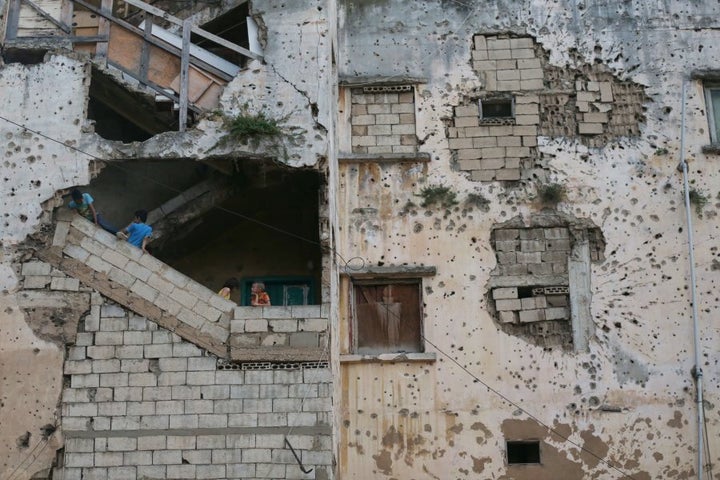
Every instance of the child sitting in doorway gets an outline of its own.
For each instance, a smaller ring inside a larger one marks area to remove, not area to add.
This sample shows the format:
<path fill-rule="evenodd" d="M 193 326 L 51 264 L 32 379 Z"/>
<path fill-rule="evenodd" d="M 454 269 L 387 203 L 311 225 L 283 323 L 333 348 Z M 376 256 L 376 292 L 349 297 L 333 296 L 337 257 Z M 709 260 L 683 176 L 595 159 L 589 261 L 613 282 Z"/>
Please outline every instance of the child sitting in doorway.
<path fill-rule="evenodd" d="M 264 283 L 260 282 L 256 282 L 252 284 L 251 291 L 251 306 L 271 306 L 270 298 L 265 289 Z"/>

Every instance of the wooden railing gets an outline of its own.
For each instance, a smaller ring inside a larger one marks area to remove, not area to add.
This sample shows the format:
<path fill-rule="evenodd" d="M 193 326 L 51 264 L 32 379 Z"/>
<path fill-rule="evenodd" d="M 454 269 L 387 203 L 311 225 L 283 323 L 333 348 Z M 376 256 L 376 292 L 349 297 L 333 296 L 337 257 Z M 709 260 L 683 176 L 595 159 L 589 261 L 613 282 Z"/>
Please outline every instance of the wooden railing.
<path fill-rule="evenodd" d="M 65 0 L 61 2 L 45 0 L 9 0 L 5 42 L 10 42 L 31 39 L 63 38 L 72 44 L 74 50 L 89 52 L 96 60 L 122 71 L 157 93 L 170 99 L 179 105 L 179 127 L 182 132 L 187 126 L 188 110 L 199 112 L 214 108 L 224 87 L 241 68 L 191 43 L 191 33 L 247 58 L 262 61 L 262 56 L 192 24 L 189 19 L 183 20 L 140 0 L 124 0 L 125 4 L 137 8 L 143 18 L 138 27 L 113 14 L 113 0 L 102 0 L 99 8 L 85 0 Z M 158 19 L 180 28 L 181 35 L 175 35 L 155 24 Z M 41 28 L 22 28 L 24 23 L 29 23 L 28 11 L 36 15 L 35 23 L 42 23 Z"/>

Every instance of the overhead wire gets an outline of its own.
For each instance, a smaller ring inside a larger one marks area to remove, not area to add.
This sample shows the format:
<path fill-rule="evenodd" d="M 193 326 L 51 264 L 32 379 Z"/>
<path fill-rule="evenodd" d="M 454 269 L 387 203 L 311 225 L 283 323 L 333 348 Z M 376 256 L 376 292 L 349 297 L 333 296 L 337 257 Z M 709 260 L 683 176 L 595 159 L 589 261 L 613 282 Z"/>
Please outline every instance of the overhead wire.
<path fill-rule="evenodd" d="M 537 417 L 479 378 L 462 365 L 458 361 L 438 347 L 437 345 L 421 334 L 423 339 L 440 353 L 450 360 L 475 380 L 480 383 L 491 392 L 521 411 L 530 418 L 558 437 L 589 454 L 627 478 L 634 478 L 608 462 L 593 452 L 578 444 L 543 422 Z M 305 242 L 322 246 L 321 242 L 304 237 L 226 208 L 214 206 L 216 209 L 254 223 L 282 234 L 290 236 Z M 129 171 L 112 162 L 105 160 L 71 145 L 66 144 L 23 125 L 19 124 L 0 115 L 1 119 L 90 157 L 122 171 Z M 353 257 L 346 261 L 333 246 L 331 250 L 334 255 L 341 259 L 345 269 L 358 270 L 363 268 L 365 261 L 363 257 Z M 460 24 L 455 29 L 455 33 L 464 26 L 480 6 L 479 2 L 470 11 Z M 151 182 L 178 193 L 182 192 L 153 178 L 144 177 Z M 350 267 L 350 262 L 358 258 L 362 260 L 362 265 L 356 268 Z M 432 58 L 437 53 L 441 51 L 444 46 L 442 43 L 428 58 Z M 387 81 L 404 76 L 397 74 L 383 78 Z M 458 0 L 450 0 L 455 3 L 467 7 L 473 6 Z M 366 81 L 352 85 L 356 86 L 369 85 L 376 82 Z M 293 427 L 289 430 L 288 435 L 292 432 Z M 328 343 L 323 355 L 327 352 Z M 447 34 L 454 34 L 450 30 Z"/>
<path fill-rule="evenodd" d="M 612 465 L 598 455 L 568 438 L 543 422 L 537 417 L 510 399 L 499 391 L 480 379 L 421 333 L 423 339 L 445 357 L 449 359 L 475 380 L 485 386 L 488 390 L 519 410 L 536 422 L 558 437 L 593 456 L 601 462 L 620 473 L 625 477 L 635 480 L 632 476 Z M 47 135 L 0 115 L 0 119 L 4 120 L 18 127 L 41 136 L 60 145 L 87 156 L 97 161 L 101 161 L 122 171 L 128 172 L 128 170 L 72 145 L 68 145 Z M 224 212 L 255 223 L 264 227 L 309 243 L 322 246 L 321 242 L 303 237 L 275 226 L 223 207 L 213 207 Z M 350 270 L 361 270 L 366 262 L 363 257 L 352 257 L 347 261 L 333 248 L 332 253 L 343 261 L 344 267 Z M 144 179 L 177 193 L 182 193 L 182 191 L 148 176 L 134 172 L 130 172 Z M 362 260 L 362 266 L 354 268 L 350 266 L 350 262 L 358 258 Z"/>
<path fill-rule="evenodd" d="M 36 443 L 35 445 L 26 455 L 10 474 L 7 478 L 7 480 L 11 480 L 15 475 L 17 473 L 21 474 L 26 473 L 29 468 L 33 465 L 47 446 L 49 438 L 43 438 L 41 437 Z M 43 447 L 37 453 L 34 457 L 30 463 L 23 467 L 22 466 L 34 453 L 40 444 L 43 444 Z M 18 470 L 22 467 L 21 471 Z"/>

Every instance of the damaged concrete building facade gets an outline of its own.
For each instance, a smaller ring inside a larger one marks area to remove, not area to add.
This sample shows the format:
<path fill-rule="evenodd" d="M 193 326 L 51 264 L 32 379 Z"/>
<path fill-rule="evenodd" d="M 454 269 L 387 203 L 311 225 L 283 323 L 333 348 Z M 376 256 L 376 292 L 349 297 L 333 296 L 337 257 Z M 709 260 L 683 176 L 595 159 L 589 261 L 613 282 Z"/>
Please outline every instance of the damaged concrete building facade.
<path fill-rule="evenodd" d="M 338 478 L 693 479 L 709 474 L 720 460 L 718 315 L 720 174 L 715 164 L 720 148 L 720 5 L 712 1 L 417 1 L 340 0 L 180 2 L 125 0 L 0 0 L 2 39 L 0 82 L 2 157 L 0 285 L 0 479 Z M 73 187 L 91 194 L 104 221 L 122 228 L 143 208 L 154 231 L 147 254 L 66 208 Z M 251 285 L 264 282 L 273 306 L 251 306 Z M 216 293 L 231 276 L 239 282 L 228 301 Z"/>

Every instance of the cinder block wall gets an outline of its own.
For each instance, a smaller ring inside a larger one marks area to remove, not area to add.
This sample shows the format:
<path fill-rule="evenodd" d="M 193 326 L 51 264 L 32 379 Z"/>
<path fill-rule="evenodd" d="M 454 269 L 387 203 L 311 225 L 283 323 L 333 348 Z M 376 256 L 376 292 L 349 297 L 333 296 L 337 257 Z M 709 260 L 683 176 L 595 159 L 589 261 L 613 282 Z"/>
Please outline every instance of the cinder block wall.
<path fill-rule="evenodd" d="M 414 90 L 412 86 L 375 86 L 371 87 L 360 87 L 351 89 L 352 153 L 371 154 L 415 153 L 417 148 L 417 141 L 415 119 Z"/>
<path fill-rule="evenodd" d="M 330 415 L 331 407 L 331 378 L 327 362 L 234 364 L 225 362 L 142 317 L 128 311 L 98 294 L 92 293 L 91 310 L 82 323 L 75 345 L 69 347 L 65 370 L 65 386 L 62 397 L 62 427 L 66 440 L 63 464 L 56 473 L 56 478 L 71 479 L 107 478 L 208 479 L 263 478 L 330 478 L 332 461 Z M 286 435 L 307 468 L 314 468 L 311 474 L 303 474 L 290 450 L 285 445 Z"/>

